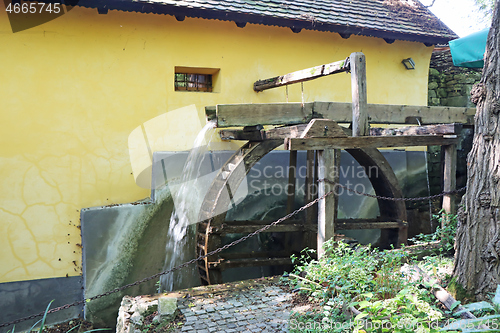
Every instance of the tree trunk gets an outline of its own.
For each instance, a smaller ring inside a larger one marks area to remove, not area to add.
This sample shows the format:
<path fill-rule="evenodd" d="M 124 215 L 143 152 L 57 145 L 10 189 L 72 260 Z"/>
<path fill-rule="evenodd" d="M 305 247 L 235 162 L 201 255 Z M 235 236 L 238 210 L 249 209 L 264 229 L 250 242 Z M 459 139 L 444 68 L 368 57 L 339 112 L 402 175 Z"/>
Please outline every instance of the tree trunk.
<path fill-rule="evenodd" d="M 475 118 L 475 131 L 472 149 L 468 156 L 468 168 L 467 191 L 462 200 L 462 205 L 458 213 L 458 229 L 457 233 L 454 275 L 459 283 L 470 293 L 480 299 L 490 298 L 488 294 L 494 292 L 500 280 L 500 111 L 500 61 L 499 57 L 500 25 L 499 1 L 496 1 L 492 25 L 488 38 L 485 56 L 485 63 L 481 80 L 472 90 L 472 99 L 477 105 L 477 112 Z"/>

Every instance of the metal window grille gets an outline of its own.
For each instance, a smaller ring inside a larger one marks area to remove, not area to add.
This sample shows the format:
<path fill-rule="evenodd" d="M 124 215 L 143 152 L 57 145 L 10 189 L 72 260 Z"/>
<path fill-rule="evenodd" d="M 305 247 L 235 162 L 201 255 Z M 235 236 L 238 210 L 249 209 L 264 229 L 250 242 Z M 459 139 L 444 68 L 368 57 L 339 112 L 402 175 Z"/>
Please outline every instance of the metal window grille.
<path fill-rule="evenodd" d="M 193 91 L 212 92 L 212 74 L 195 74 L 179 73 L 175 73 L 175 79 L 174 86 L 176 91 Z"/>

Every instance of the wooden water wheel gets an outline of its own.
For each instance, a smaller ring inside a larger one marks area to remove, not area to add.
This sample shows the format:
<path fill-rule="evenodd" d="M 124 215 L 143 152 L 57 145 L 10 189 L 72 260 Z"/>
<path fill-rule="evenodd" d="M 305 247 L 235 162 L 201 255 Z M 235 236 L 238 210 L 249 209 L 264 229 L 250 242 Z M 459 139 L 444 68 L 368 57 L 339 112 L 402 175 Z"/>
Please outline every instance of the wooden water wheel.
<path fill-rule="evenodd" d="M 261 158 L 284 142 L 286 150 L 290 150 L 290 165 L 296 164 L 297 150 L 308 150 L 308 160 L 313 160 L 316 153 L 318 163 L 308 163 L 306 184 L 316 183 L 313 164 L 321 165 L 316 172 L 320 181 L 323 175 L 319 170 L 340 165 L 340 149 L 345 149 L 366 171 L 373 167 L 378 168 L 378 176 L 368 175 L 376 196 L 402 198 L 402 193 L 394 173 L 387 161 L 377 148 L 439 145 L 445 146 L 444 191 L 455 189 L 455 174 L 457 134 L 463 124 L 472 124 L 475 110 L 463 108 L 368 104 L 366 89 L 366 63 L 363 53 L 352 53 L 348 59 L 255 82 L 254 90 L 259 92 L 334 74 L 350 71 L 351 79 L 352 103 L 317 102 L 307 103 L 233 104 L 205 108 L 208 119 L 217 119 L 217 127 L 244 127 L 243 130 L 221 130 L 221 137 L 233 140 L 243 140 L 248 142 L 230 158 L 219 172 L 206 195 L 200 214 L 200 222 L 197 227 L 197 255 L 205 255 L 222 246 L 222 235 L 254 232 L 262 227 L 262 221 L 226 221 L 227 208 L 233 200 L 233 194 L 251 169 Z M 336 200 L 334 195 L 319 201 L 317 219 L 314 218 L 314 207 L 309 208 L 303 218 L 286 221 L 267 230 L 267 232 L 300 232 L 304 234 L 302 247 L 314 245 L 311 235 L 317 234 L 318 246 L 332 236 L 332 230 L 361 229 L 382 229 L 382 242 L 396 244 L 406 243 L 407 233 L 405 202 L 377 199 L 381 217 L 374 219 L 341 220 L 336 218 Z M 222 252 L 208 257 L 198 263 L 199 273 L 203 284 L 222 283 L 222 270 L 236 267 L 290 264 L 290 250 L 277 253 L 261 252 L 232 253 Z M 403 127 L 398 129 L 370 128 L 370 123 L 389 124 L 419 124 L 419 127 Z M 445 195 L 443 205 L 447 212 L 452 210 L 450 195 Z M 347 133 L 335 123 L 351 123 L 352 133 Z M 286 126 L 264 131 L 261 125 L 273 125 Z M 306 187 L 306 202 L 311 202 L 313 197 Z M 293 200 L 288 200 L 287 209 L 289 213 L 293 207 Z M 294 189 L 295 175 L 291 174 L 289 183 Z M 326 190 L 325 185 L 318 185 L 319 195 Z"/>
<path fill-rule="evenodd" d="M 196 241 L 197 245 L 197 255 L 204 255 L 222 246 L 222 236 L 227 234 L 244 233 L 249 233 L 259 229 L 263 226 L 262 221 L 226 221 L 227 210 L 233 199 L 233 195 L 250 170 L 260 159 L 283 143 L 283 138 L 300 137 L 306 130 L 304 125 L 299 125 L 280 128 L 264 132 L 259 130 L 253 131 L 245 130 L 243 136 L 255 136 L 262 135 L 260 141 L 249 141 L 238 150 L 222 167 L 211 185 L 202 205 L 199 218 L 202 222 L 197 225 Z M 279 265 L 290 264 L 291 251 L 286 249 L 277 253 L 250 251 L 246 253 L 227 253 L 223 252 L 208 257 L 198 263 L 198 269 L 203 284 L 222 283 L 222 271 L 230 268 L 241 267 Z M 382 236 L 384 242 L 396 244 L 406 243 L 406 210 L 404 202 L 398 201 L 377 200 L 381 216 L 377 219 L 351 220 L 337 220 L 334 228 L 339 230 L 354 229 L 384 229 Z M 375 148 L 345 149 L 366 170 L 372 167 L 378 168 L 378 175 L 372 175 L 369 179 L 377 195 L 398 198 L 403 197 L 395 175 L 384 156 Z M 315 221 L 309 221 L 311 214 L 307 214 L 301 219 L 293 218 L 269 229 L 265 232 L 283 232 L 287 233 L 300 232 L 305 234 L 302 247 L 314 245 L 317 228 Z M 296 155 L 291 151 L 291 161 L 296 160 Z M 268 137 L 276 139 L 262 139 L 262 136 Z"/>

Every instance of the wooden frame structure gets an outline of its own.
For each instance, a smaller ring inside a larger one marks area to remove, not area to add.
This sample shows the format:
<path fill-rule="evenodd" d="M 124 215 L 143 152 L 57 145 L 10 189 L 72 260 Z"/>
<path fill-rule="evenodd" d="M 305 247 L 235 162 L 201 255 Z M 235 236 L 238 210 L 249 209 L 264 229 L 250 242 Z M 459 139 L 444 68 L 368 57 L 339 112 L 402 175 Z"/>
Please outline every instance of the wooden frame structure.
<path fill-rule="evenodd" d="M 222 139 L 248 141 L 226 163 L 219 172 L 206 195 L 200 214 L 197 235 L 197 255 L 209 253 L 222 245 L 223 234 L 254 232 L 263 226 L 263 221 L 225 221 L 227 208 L 233 199 L 232 195 L 255 163 L 272 150 L 282 145 L 290 152 L 290 166 L 296 166 L 298 149 L 307 151 L 306 192 L 305 197 L 306 204 L 315 199 L 310 189 L 311 184 L 318 184 L 318 197 L 332 190 L 332 186 L 325 179 L 338 183 L 338 175 L 332 179 L 327 179 L 332 170 L 340 166 L 340 149 L 344 149 L 350 154 L 365 168 L 376 167 L 379 171 L 378 177 L 369 178 L 377 196 L 401 198 L 402 193 L 395 175 L 387 161 L 377 148 L 439 145 L 444 146 L 445 157 L 444 178 L 444 191 L 455 190 L 457 136 L 463 125 L 472 125 L 475 109 L 465 108 L 367 104 L 365 58 L 362 53 L 353 53 L 347 60 L 256 82 L 253 89 L 260 91 L 340 72 L 351 71 L 353 103 L 338 103 L 326 102 L 222 105 L 206 108 L 207 119 L 216 119 L 218 128 L 239 127 L 244 129 L 221 129 L 220 134 Z M 270 228 L 265 232 L 300 232 L 303 236 L 302 246 L 318 247 L 318 255 L 322 255 L 322 244 L 334 236 L 335 230 L 358 229 L 382 229 L 382 242 L 395 241 L 395 245 L 405 244 L 407 240 L 407 225 L 406 208 L 403 201 L 378 200 L 381 217 L 374 219 L 352 219 L 342 220 L 337 218 L 337 195 L 331 195 L 319 201 L 317 207 L 307 209 L 303 220 L 291 220 Z M 290 264 L 290 248 L 278 253 L 261 252 L 243 253 L 222 253 L 208 257 L 197 264 L 203 284 L 222 283 L 221 270 L 234 267 Z M 370 124 L 420 124 L 420 126 L 405 126 L 396 129 L 380 128 L 370 128 Z M 445 196 L 442 207 L 448 212 L 453 212 L 454 208 L 450 196 Z M 289 188 L 295 189 L 296 174 L 292 171 L 289 175 Z M 292 212 L 295 193 L 288 197 L 287 211 Z M 351 123 L 351 128 L 340 127 L 337 123 Z M 263 125 L 280 126 L 264 130 Z"/>

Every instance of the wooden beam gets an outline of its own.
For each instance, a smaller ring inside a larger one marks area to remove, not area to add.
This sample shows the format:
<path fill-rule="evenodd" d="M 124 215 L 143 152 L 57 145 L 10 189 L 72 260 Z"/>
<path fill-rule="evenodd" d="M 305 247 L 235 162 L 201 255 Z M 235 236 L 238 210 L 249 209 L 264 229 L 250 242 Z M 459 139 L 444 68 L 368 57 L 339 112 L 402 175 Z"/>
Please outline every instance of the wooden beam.
<path fill-rule="evenodd" d="M 337 203 L 337 199 L 334 195 L 330 195 L 318 201 L 318 221 L 317 244 L 317 251 L 318 257 L 322 256 L 325 252 L 323 247 L 325 242 L 334 237 L 335 225 L 335 207 Z M 339 156 L 334 149 L 318 150 L 318 179 L 328 179 L 332 181 L 336 181 L 331 177 L 335 177 L 335 173 L 339 171 L 336 168 L 338 161 L 336 160 Z M 318 197 L 322 197 L 327 193 L 334 190 L 334 186 L 324 181 L 318 184 Z"/>
<path fill-rule="evenodd" d="M 460 317 L 464 319 L 468 319 L 472 320 L 477 319 L 472 313 L 468 311 L 461 305 L 457 305 L 457 301 L 453 297 L 452 295 L 439 285 L 436 284 L 434 279 L 433 279 L 419 267 L 416 265 L 404 265 L 400 270 L 413 281 L 418 282 L 422 281 L 433 284 L 431 291 L 434 295 L 442 304 L 446 306 L 448 310 L 456 312 L 461 312 Z M 485 332 L 491 330 L 485 325 L 481 325 L 477 328 L 481 328 Z M 457 329 L 461 329 L 463 327 L 457 327 Z M 478 329 L 477 332 L 481 332 Z"/>
<path fill-rule="evenodd" d="M 225 221 L 224 223 L 228 225 L 258 225 L 262 227 L 262 226 L 267 225 L 271 222 L 267 221 L 261 220 L 235 220 L 233 221 Z M 289 219 L 280 223 L 279 225 L 294 224 L 298 224 L 303 223 L 303 219 Z"/>
<path fill-rule="evenodd" d="M 314 118 L 330 119 L 339 123 L 350 123 L 352 119 L 352 103 L 322 102 L 304 103 L 296 103 L 247 104 L 237 104 L 217 105 L 217 124 L 218 128 L 229 127 L 239 127 L 255 125 L 288 125 L 305 123 Z M 475 108 L 455 107 L 442 107 L 420 106 L 373 104 L 367 104 L 368 121 L 373 124 L 418 124 L 417 118 L 422 125 L 457 123 L 469 125 L 474 123 Z"/>
<path fill-rule="evenodd" d="M 413 146 L 445 145 L 456 144 L 458 140 L 456 137 L 452 138 L 448 138 L 443 136 L 430 135 L 428 136 L 403 136 L 381 137 L 358 137 L 336 138 L 317 138 L 303 139 L 299 138 L 285 139 L 285 149 L 292 150 L 311 150 L 334 149 L 374 148 L 406 147 Z"/>
<path fill-rule="evenodd" d="M 300 136 L 300 138 L 328 137 L 347 137 L 347 136 L 343 129 L 334 121 L 326 119 L 312 119 L 309 123 Z"/>
<path fill-rule="evenodd" d="M 267 79 L 259 80 L 254 83 L 254 91 L 259 92 L 268 89 L 274 88 L 291 84 L 303 82 L 315 79 L 321 77 L 348 71 L 349 69 L 349 62 L 346 60 L 339 61 L 310 68 Z"/>
<path fill-rule="evenodd" d="M 217 127 L 233 127 L 259 125 L 285 125 L 307 123 L 312 117 L 312 113 L 313 103 L 272 103 L 268 104 L 244 104 L 222 105 L 217 105 Z"/>
<path fill-rule="evenodd" d="M 321 119 L 313 119 L 308 125 L 304 124 L 276 128 L 265 131 L 245 131 L 238 129 L 220 130 L 219 134 L 223 140 L 261 141 L 267 139 L 279 139 L 305 137 L 321 137 L 321 133 L 313 135 L 305 135 L 304 132 L 307 127 L 313 121 L 318 121 Z M 370 136 L 393 136 L 416 135 L 448 135 L 459 134 L 464 125 L 454 123 L 452 124 L 426 125 L 422 126 L 411 126 L 395 128 L 386 128 L 374 127 L 370 128 Z M 339 126 L 344 133 L 344 136 L 339 133 L 333 134 L 328 131 L 326 136 L 335 137 L 347 136 L 347 129 L 343 127 Z"/>
<path fill-rule="evenodd" d="M 394 229 L 406 226 L 406 223 L 394 222 L 386 221 L 388 222 L 378 221 L 370 221 L 368 218 L 366 221 L 360 220 L 352 220 L 350 221 L 345 219 L 337 221 L 336 226 L 336 230 L 348 230 L 371 229 Z"/>
<path fill-rule="evenodd" d="M 456 189 L 456 177 L 457 155 L 457 149 L 456 145 L 452 144 L 443 147 L 444 153 L 444 159 L 443 190 L 446 192 L 452 191 Z M 446 213 L 451 214 L 456 214 L 456 208 L 455 199 L 453 195 L 448 195 L 443 196 L 442 208 Z M 446 223 L 445 219 L 443 219 L 443 223 Z"/>
<path fill-rule="evenodd" d="M 389 124 L 418 124 L 417 118 L 421 125 L 456 123 L 470 125 L 474 124 L 475 108 L 458 107 L 424 106 L 400 105 L 374 104 L 367 104 L 368 119 L 370 123 Z M 313 113 L 314 111 L 314 118 L 321 118 L 330 119 L 340 123 L 350 123 L 352 120 L 352 108 L 350 103 L 324 102 L 314 102 Z"/>
<path fill-rule="evenodd" d="M 222 140 L 232 140 L 255 141 L 259 141 L 277 139 L 283 139 L 287 137 L 300 137 L 307 125 L 308 124 L 300 124 L 298 125 L 288 126 L 282 127 L 266 130 L 246 131 L 238 129 L 234 129 L 220 130 L 219 134 Z"/>
<path fill-rule="evenodd" d="M 220 270 L 224 270 L 230 268 L 246 267 L 259 266 L 265 266 L 286 265 L 290 265 L 292 262 L 290 258 L 251 258 L 253 259 L 227 260 L 221 260 L 217 262 L 210 262 L 209 265 L 210 268 L 215 268 Z"/>
<path fill-rule="evenodd" d="M 366 73 L 366 60 L 364 54 L 360 52 L 350 54 L 351 80 L 352 104 L 352 136 L 365 136 L 369 134 L 369 128 L 367 108 L 367 96 Z"/>
<path fill-rule="evenodd" d="M 223 224 L 217 227 L 213 227 L 210 231 L 211 234 L 219 234 L 224 235 L 224 234 L 247 233 L 245 234 L 251 233 L 263 227 L 263 225 L 239 225 Z M 299 224 L 279 224 L 271 227 L 263 232 L 287 232 L 308 231 L 315 232 L 317 228 L 313 225 L 305 225 L 301 223 Z"/>
<path fill-rule="evenodd" d="M 410 135 L 450 135 L 459 134 L 464 125 L 458 124 L 452 123 L 454 124 L 427 125 L 423 126 L 414 126 L 395 128 L 370 128 L 370 136 L 387 136 Z"/>
<path fill-rule="evenodd" d="M 221 252 L 220 257 L 224 260 L 247 259 L 260 258 L 264 258 L 275 257 L 273 258 L 279 257 L 277 258 L 284 257 L 289 257 L 291 252 L 281 250 L 283 251 L 261 251 L 257 252 L 253 251 L 249 252 L 227 253 Z"/>

